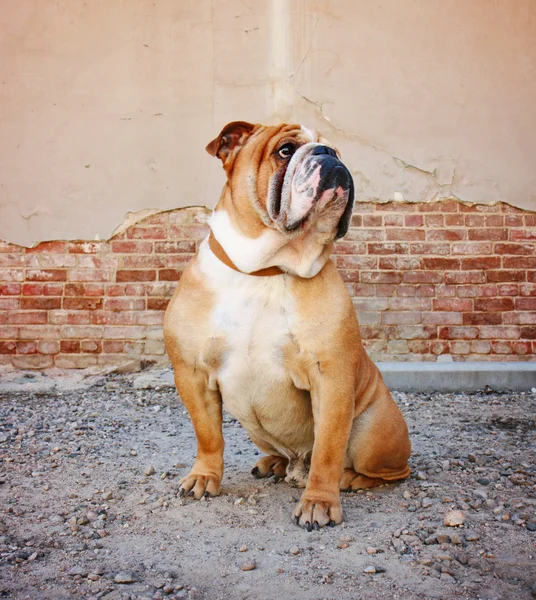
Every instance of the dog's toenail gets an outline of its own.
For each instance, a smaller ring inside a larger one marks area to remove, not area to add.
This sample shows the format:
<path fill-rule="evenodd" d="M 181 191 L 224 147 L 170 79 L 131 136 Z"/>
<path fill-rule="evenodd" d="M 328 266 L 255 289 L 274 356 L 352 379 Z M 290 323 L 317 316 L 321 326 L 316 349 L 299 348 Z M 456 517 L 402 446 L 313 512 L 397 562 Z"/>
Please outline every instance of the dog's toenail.
<path fill-rule="evenodd" d="M 320 528 L 319 524 L 316 520 L 313 525 L 313 528 L 318 531 Z"/>
<path fill-rule="evenodd" d="M 310 531 L 311 533 L 312 529 L 311 525 L 309 521 L 308 521 L 305 523 L 306 529 L 309 533 Z"/>
<path fill-rule="evenodd" d="M 334 520 L 330 520 L 328 525 L 331 527 L 334 527 L 335 526 L 335 522 Z"/>

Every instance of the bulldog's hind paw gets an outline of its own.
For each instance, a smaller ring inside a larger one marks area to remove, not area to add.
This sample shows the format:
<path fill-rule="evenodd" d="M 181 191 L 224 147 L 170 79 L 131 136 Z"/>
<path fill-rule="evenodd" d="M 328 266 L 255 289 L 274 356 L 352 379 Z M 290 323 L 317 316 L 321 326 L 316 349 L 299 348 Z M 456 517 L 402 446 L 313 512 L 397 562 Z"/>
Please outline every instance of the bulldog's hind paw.
<path fill-rule="evenodd" d="M 285 478 L 288 463 L 288 459 L 280 456 L 270 455 L 258 460 L 254 466 L 251 472 L 256 478 L 268 478 L 273 476 L 277 478 Z"/>
<path fill-rule="evenodd" d="M 306 491 L 302 496 L 293 513 L 294 523 L 304 528 L 308 531 L 317 530 L 327 525 L 332 526 L 339 524 L 342 520 L 342 510 L 339 496 L 337 495 L 329 499 L 320 497 L 315 494 L 311 494 Z"/>
<path fill-rule="evenodd" d="M 180 480 L 179 495 L 180 497 L 191 496 L 198 500 L 204 497 L 220 495 L 221 489 L 221 479 L 218 475 L 212 474 L 202 474 L 191 471 L 187 476 Z"/>

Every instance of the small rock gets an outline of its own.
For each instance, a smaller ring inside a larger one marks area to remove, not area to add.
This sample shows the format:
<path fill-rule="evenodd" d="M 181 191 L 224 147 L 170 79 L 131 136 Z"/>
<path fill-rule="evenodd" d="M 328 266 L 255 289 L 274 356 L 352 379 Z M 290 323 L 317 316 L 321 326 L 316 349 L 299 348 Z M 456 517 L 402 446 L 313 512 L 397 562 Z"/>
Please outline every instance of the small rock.
<path fill-rule="evenodd" d="M 364 568 L 363 572 L 369 574 L 383 573 L 387 570 L 383 567 L 371 565 Z"/>
<path fill-rule="evenodd" d="M 248 549 L 249 548 L 245 545 L 243 545 L 239 548 L 239 552 L 246 552 Z"/>
<path fill-rule="evenodd" d="M 131 450 L 130 451 L 130 455 L 133 456 L 137 456 L 137 451 L 133 449 Z"/>
<path fill-rule="evenodd" d="M 300 550 L 297 546 L 293 546 L 289 549 L 289 553 L 293 555 L 297 555 L 300 554 Z"/>
<path fill-rule="evenodd" d="M 375 555 L 377 553 L 377 549 L 373 547 L 367 547 L 366 550 L 367 554 L 371 555 Z"/>
<path fill-rule="evenodd" d="M 73 576 L 83 576 L 86 572 L 82 567 L 78 566 L 74 566 L 68 571 L 68 575 Z"/>
<path fill-rule="evenodd" d="M 257 567 L 256 561 L 254 559 L 250 559 L 243 562 L 240 568 L 241 568 L 242 571 L 248 571 L 255 570 Z"/>
<path fill-rule="evenodd" d="M 108 491 L 102 494 L 102 499 L 106 501 L 111 500 L 113 496 L 112 492 Z"/>
<path fill-rule="evenodd" d="M 456 580 L 449 574 L 445 572 L 442 572 L 440 578 L 440 580 L 448 583 L 456 583 Z"/>
<path fill-rule="evenodd" d="M 120 584 L 127 584 L 134 583 L 136 580 L 134 573 L 125 571 L 117 574 L 114 578 L 114 582 Z"/>
<path fill-rule="evenodd" d="M 349 547 L 349 543 L 347 542 L 339 542 L 337 546 L 338 549 L 345 549 Z"/>
<path fill-rule="evenodd" d="M 479 485 L 487 486 L 489 485 L 491 481 L 489 478 L 483 477 L 477 479 L 477 483 L 481 484 Z"/>
<path fill-rule="evenodd" d="M 433 503 L 431 499 L 427 497 L 424 497 L 422 501 L 422 506 L 423 508 L 427 508 L 431 506 Z"/>
<path fill-rule="evenodd" d="M 469 533 L 465 535 L 466 541 L 471 542 L 477 541 L 481 538 L 480 537 L 477 533 Z"/>
<path fill-rule="evenodd" d="M 145 468 L 144 473 L 146 476 L 150 476 L 155 474 L 156 472 L 155 468 L 151 465 Z"/>
<path fill-rule="evenodd" d="M 423 481 L 427 480 L 427 476 L 423 471 L 419 471 L 416 476 L 417 480 L 423 480 Z"/>
<path fill-rule="evenodd" d="M 532 532 L 536 531 L 536 521 L 528 521 L 526 524 L 526 528 L 527 530 Z"/>
<path fill-rule="evenodd" d="M 166 584 L 163 588 L 163 592 L 166 594 L 171 594 L 174 590 L 174 586 L 170 584 Z"/>
<path fill-rule="evenodd" d="M 463 524 L 465 520 L 464 514 L 458 510 L 452 510 L 447 512 L 444 518 L 444 522 L 446 526 L 453 527 L 458 526 Z"/>

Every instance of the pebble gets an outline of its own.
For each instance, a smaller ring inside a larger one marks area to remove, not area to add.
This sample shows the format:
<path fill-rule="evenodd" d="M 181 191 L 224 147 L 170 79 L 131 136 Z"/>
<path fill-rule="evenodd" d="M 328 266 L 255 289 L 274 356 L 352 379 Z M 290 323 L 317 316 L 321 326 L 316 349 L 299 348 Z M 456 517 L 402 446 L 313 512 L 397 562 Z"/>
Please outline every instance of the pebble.
<path fill-rule="evenodd" d="M 422 507 L 425 508 L 431 507 L 433 503 L 431 499 L 427 497 L 424 497 L 422 501 Z"/>
<path fill-rule="evenodd" d="M 137 451 L 133 449 L 131 450 L 130 451 L 130 455 L 133 456 L 137 456 Z"/>
<path fill-rule="evenodd" d="M 102 499 L 106 501 L 107 501 L 113 498 L 113 496 L 112 492 L 108 491 L 102 494 Z"/>
<path fill-rule="evenodd" d="M 240 567 L 242 571 L 248 571 L 255 570 L 257 567 L 256 561 L 254 559 L 250 559 L 245 561 L 244 561 Z"/>
<path fill-rule="evenodd" d="M 465 520 L 464 514 L 459 510 L 452 510 L 447 512 L 444 518 L 444 522 L 446 526 L 455 527 L 463 524 Z"/>
<path fill-rule="evenodd" d="M 84 576 L 86 572 L 82 567 L 78 566 L 74 566 L 68 571 L 68 575 L 73 576 Z"/>
<path fill-rule="evenodd" d="M 296 555 L 300 554 L 300 550 L 297 546 L 293 546 L 289 549 L 289 553 L 292 555 Z"/>
<path fill-rule="evenodd" d="M 246 552 L 248 549 L 249 548 L 245 545 L 243 545 L 239 548 L 239 552 Z"/>
<path fill-rule="evenodd" d="M 114 582 L 120 584 L 127 584 L 134 583 L 136 580 L 134 573 L 127 571 L 122 571 L 124 572 L 119 572 L 114 578 Z"/>
<path fill-rule="evenodd" d="M 155 468 L 151 465 L 145 468 L 144 473 L 146 476 L 150 476 L 155 474 L 156 472 Z"/>
<path fill-rule="evenodd" d="M 372 574 L 383 573 L 387 570 L 385 568 L 380 566 L 371 565 L 364 568 L 363 572 L 367 574 Z"/>
<path fill-rule="evenodd" d="M 374 547 L 367 547 L 366 550 L 367 554 L 371 555 L 375 555 L 377 553 L 377 549 Z"/>

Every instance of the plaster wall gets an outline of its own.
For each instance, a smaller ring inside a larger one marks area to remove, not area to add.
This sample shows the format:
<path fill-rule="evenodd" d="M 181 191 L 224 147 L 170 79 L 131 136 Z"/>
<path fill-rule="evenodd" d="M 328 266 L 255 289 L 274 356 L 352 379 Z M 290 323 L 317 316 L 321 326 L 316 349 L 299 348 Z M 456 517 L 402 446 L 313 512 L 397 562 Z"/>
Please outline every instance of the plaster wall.
<path fill-rule="evenodd" d="M 224 177 L 217 162 L 204 153 L 204 147 L 228 121 L 238 119 L 259 122 L 296 121 L 320 130 L 340 148 L 355 177 L 360 201 L 406 200 L 419 202 L 452 197 L 475 204 L 502 201 L 524 208 L 536 210 L 536 3 L 532 0 L 242 0 L 17 0 L 0 0 L 0 238 L 28 246 L 45 239 L 107 239 L 131 212 L 129 222 L 148 212 L 195 205 L 214 206 Z"/>

